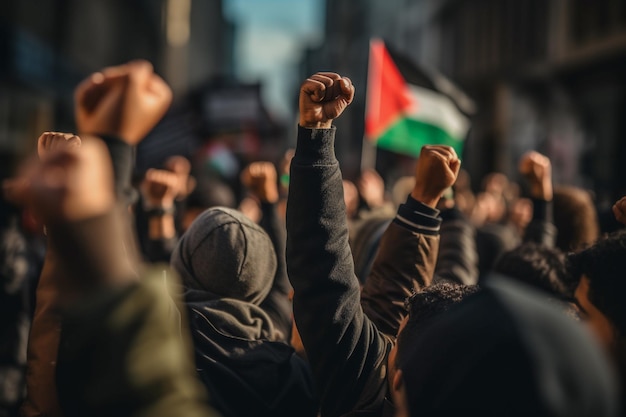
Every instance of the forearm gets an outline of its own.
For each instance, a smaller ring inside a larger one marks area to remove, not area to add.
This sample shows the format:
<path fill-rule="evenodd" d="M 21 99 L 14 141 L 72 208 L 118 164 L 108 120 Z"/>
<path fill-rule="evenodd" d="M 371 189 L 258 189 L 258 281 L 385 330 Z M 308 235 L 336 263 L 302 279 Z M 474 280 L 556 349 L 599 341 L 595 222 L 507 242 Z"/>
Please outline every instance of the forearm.
<path fill-rule="evenodd" d="M 115 191 L 119 200 L 129 205 L 135 202 L 137 198 L 137 194 L 131 184 L 132 173 L 135 162 L 135 151 L 133 147 L 119 138 L 108 135 L 103 135 L 98 137 L 103 140 L 109 152 L 112 161 L 115 185 Z"/>
<path fill-rule="evenodd" d="M 435 272 L 434 282 L 445 281 L 465 285 L 475 285 L 478 280 L 478 255 L 476 247 L 476 243 L 475 228 L 458 209 L 454 208 L 444 210 L 441 214 L 443 220 L 440 232 L 440 237 L 439 252 Z"/>
<path fill-rule="evenodd" d="M 80 292 L 93 286 L 102 285 L 125 285 L 129 283 L 129 277 L 137 277 L 137 261 L 134 248 L 126 235 L 126 231 L 129 227 L 126 207 L 119 206 L 102 215 L 83 220 L 49 225 L 51 243 L 55 248 L 67 274 L 67 282 L 63 283 L 68 287 L 68 293 Z"/>
<path fill-rule="evenodd" d="M 557 231 L 553 221 L 553 201 L 532 197 L 533 209 L 533 217 L 530 223 L 528 224 L 524 233 L 524 242 L 529 242 L 534 243 L 548 247 L 555 247 Z"/>
<path fill-rule="evenodd" d="M 381 331 L 392 337 L 396 336 L 400 323 L 406 315 L 404 300 L 414 292 L 418 291 L 432 282 L 439 244 L 438 232 L 441 221 L 438 217 L 438 211 L 416 201 L 412 197 L 408 197 L 407 202 L 399 208 L 397 216 L 382 236 L 379 249 L 370 274 L 365 283 L 361 296 L 361 302 L 365 312 Z"/>
<path fill-rule="evenodd" d="M 314 375 L 321 398 L 322 415 L 341 415 L 351 410 L 358 404 L 371 404 L 384 395 L 384 356 L 388 345 L 364 314 L 360 306 L 359 283 L 355 275 L 348 240 L 348 230 L 343 195 L 342 179 L 338 163 L 334 155 L 334 129 L 299 129 L 298 146 L 291 164 L 291 179 L 287 210 L 287 265 L 290 279 L 294 289 L 294 314 Z M 371 389 L 366 393 L 362 391 L 365 384 Z"/>

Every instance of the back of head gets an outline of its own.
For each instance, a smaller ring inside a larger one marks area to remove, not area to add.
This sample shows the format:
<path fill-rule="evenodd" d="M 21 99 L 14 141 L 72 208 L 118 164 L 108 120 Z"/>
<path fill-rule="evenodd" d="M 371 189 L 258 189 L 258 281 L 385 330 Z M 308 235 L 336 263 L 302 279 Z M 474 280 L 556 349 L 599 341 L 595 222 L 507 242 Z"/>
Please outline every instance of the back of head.
<path fill-rule="evenodd" d="M 619 231 L 599 240 L 592 246 L 582 251 L 569 256 L 569 271 L 573 279 L 577 281 L 583 276 L 587 277 L 589 284 L 588 298 L 595 307 L 606 316 L 615 327 L 620 337 L 626 337 L 626 304 L 623 299 L 626 292 L 626 231 Z"/>
<path fill-rule="evenodd" d="M 556 246 L 564 252 L 576 251 L 584 248 L 592 244 L 599 236 L 599 228 L 597 212 L 590 195 L 587 191 L 573 186 L 557 186 L 554 190 L 554 196 L 553 200 L 554 208 L 554 223 L 558 230 Z"/>
<path fill-rule="evenodd" d="M 171 266 L 181 275 L 187 301 L 206 301 L 219 298 L 231 298 L 259 305 L 268 294 L 273 282 L 277 266 L 277 261 L 272 242 L 264 230 L 237 210 L 221 207 L 215 207 L 204 211 L 193 223 L 181 238 L 172 256 Z"/>
<path fill-rule="evenodd" d="M 480 292 L 471 296 L 435 318 L 420 331 L 420 337 L 413 340 L 413 350 L 398 365 L 402 371 L 408 400 L 408 407 L 412 416 L 455 416 L 460 415 L 503 416 L 596 417 L 616 415 L 618 398 L 614 376 L 601 350 L 582 327 L 545 302 L 535 291 L 523 284 L 502 277 L 489 280 Z"/>
<path fill-rule="evenodd" d="M 406 304 L 408 312 L 408 317 L 406 323 L 397 338 L 397 351 L 396 362 L 400 363 L 404 360 L 405 356 L 410 354 L 414 338 L 419 338 L 420 329 L 427 324 L 429 320 L 446 311 L 466 298 L 466 297 L 479 291 L 479 286 L 460 285 L 448 282 L 441 282 L 427 287 L 416 293 L 406 300 Z"/>
<path fill-rule="evenodd" d="M 494 267 L 494 272 L 510 277 L 542 290 L 553 296 L 561 298 L 569 296 L 566 284 L 567 279 L 566 256 L 562 252 L 557 249 L 531 243 L 526 243 L 516 248 L 501 255 Z"/>

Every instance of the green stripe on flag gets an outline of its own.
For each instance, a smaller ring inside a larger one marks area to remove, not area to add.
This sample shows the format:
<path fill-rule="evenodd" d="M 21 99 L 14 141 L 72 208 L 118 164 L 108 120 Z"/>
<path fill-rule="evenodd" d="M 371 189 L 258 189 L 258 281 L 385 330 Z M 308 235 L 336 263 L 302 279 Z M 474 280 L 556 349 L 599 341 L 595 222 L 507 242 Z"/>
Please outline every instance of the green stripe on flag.
<path fill-rule="evenodd" d="M 453 137 L 447 132 L 440 127 L 417 120 L 408 118 L 402 118 L 381 135 L 375 142 L 377 146 L 394 152 L 411 155 L 416 157 L 419 156 L 421 148 L 425 145 L 447 145 L 453 147 L 459 157 L 462 155 L 463 143 L 463 138 L 457 138 Z"/>

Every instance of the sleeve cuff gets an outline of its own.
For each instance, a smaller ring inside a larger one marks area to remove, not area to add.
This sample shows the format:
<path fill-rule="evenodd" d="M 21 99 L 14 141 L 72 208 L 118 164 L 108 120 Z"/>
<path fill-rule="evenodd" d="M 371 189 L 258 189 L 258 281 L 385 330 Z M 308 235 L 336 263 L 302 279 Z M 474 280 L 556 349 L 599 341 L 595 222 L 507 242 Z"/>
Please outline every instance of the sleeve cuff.
<path fill-rule="evenodd" d="M 409 195 L 406 202 L 399 207 L 394 222 L 416 233 L 427 235 L 438 235 L 442 220 L 439 216 L 439 210 L 430 207 L 414 199 Z"/>
<path fill-rule="evenodd" d="M 553 213 L 552 208 L 552 201 L 548 201 L 539 199 L 532 198 L 533 208 L 533 220 L 541 221 L 545 221 L 552 222 Z"/>
<path fill-rule="evenodd" d="M 327 165 L 337 163 L 334 150 L 334 141 L 336 129 L 334 126 L 329 129 L 314 129 L 304 128 L 298 125 L 298 134 L 296 151 L 292 162 L 301 165 Z"/>

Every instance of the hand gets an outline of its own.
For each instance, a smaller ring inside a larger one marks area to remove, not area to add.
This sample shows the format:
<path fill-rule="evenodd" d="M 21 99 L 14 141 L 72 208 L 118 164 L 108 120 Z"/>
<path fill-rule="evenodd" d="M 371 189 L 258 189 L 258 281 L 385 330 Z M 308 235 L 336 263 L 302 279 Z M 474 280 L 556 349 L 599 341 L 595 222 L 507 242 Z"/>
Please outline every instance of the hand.
<path fill-rule="evenodd" d="M 165 161 L 165 169 L 174 173 L 177 175 L 178 183 L 178 193 L 176 197 L 179 199 L 183 199 L 189 195 L 193 190 L 195 186 L 195 180 L 190 176 L 191 166 L 190 162 L 185 157 L 179 156 L 172 156 Z"/>
<path fill-rule="evenodd" d="M 530 187 L 530 193 L 533 198 L 539 199 L 547 201 L 552 201 L 553 195 L 551 169 L 551 164 L 549 158 L 535 151 L 530 151 L 522 156 L 519 165 L 519 172 L 528 180 Z"/>
<path fill-rule="evenodd" d="M 612 208 L 613 213 L 617 221 L 625 225 L 626 225 L 626 197 L 623 197 L 615 203 Z"/>
<path fill-rule="evenodd" d="M 335 73 L 321 72 L 312 76 L 302 83 L 300 91 L 299 103 L 300 117 L 299 125 L 306 128 L 330 128 L 333 120 L 340 116 L 345 109 L 352 101 L 354 97 L 355 90 L 350 79 L 339 75 Z"/>
<path fill-rule="evenodd" d="M 140 188 L 143 198 L 148 206 L 155 207 L 169 208 L 173 206 L 174 200 L 179 192 L 180 182 L 177 174 L 166 170 L 150 169 L 146 173 L 144 179 L 141 184 Z"/>
<path fill-rule="evenodd" d="M 429 206 L 434 208 L 445 190 L 449 187 L 453 185 L 456 180 L 460 167 L 461 163 L 452 147 L 439 145 L 427 145 L 422 147 L 420 155 L 417 162 L 415 173 L 415 185 L 411 193 L 413 198 Z"/>
<path fill-rule="evenodd" d="M 360 194 L 370 208 L 380 207 L 384 204 L 385 190 L 385 186 L 384 181 L 380 175 L 373 169 L 366 169 L 362 172 L 357 184 Z"/>
<path fill-rule="evenodd" d="M 75 91 L 76 121 L 80 134 L 107 135 L 112 135 L 120 138 L 130 144 L 135 145 L 140 142 L 164 115 L 172 100 L 172 91 L 158 75 L 154 74 L 152 65 L 148 62 L 139 60 L 115 67 L 110 67 L 94 74 L 80 84 Z"/>
<path fill-rule="evenodd" d="M 279 197 L 277 182 L 277 173 L 273 164 L 269 162 L 253 162 L 242 172 L 241 177 L 242 184 L 250 190 L 261 202 L 276 203 Z"/>
<path fill-rule="evenodd" d="M 113 208 L 115 201 L 112 166 L 106 146 L 96 137 L 83 141 L 80 149 L 73 147 L 47 152 L 45 159 L 31 164 L 20 177 L 12 182 L 11 193 L 12 201 L 31 207 L 36 215 L 48 224 L 58 222 L 82 220 L 104 214 Z"/>
<path fill-rule="evenodd" d="M 49 155 L 64 149 L 74 149 L 80 147 L 81 143 L 81 139 L 77 136 L 69 133 L 51 132 L 44 132 L 38 139 L 37 151 L 40 159 L 44 159 Z"/>

